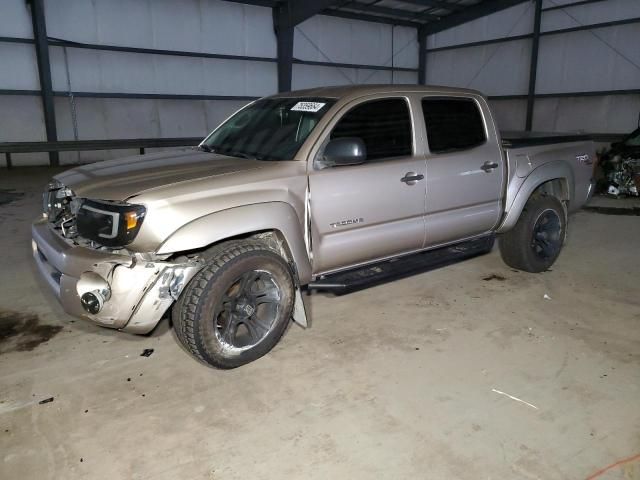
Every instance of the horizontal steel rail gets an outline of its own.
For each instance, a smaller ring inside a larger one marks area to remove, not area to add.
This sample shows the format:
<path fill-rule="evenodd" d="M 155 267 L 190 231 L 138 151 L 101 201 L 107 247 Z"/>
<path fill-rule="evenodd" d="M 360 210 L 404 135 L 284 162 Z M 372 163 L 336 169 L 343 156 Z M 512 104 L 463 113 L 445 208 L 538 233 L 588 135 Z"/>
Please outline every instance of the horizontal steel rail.
<path fill-rule="evenodd" d="M 122 46 L 105 44 L 95 44 L 65 40 L 51 37 L 48 37 L 48 45 L 52 46 L 105 51 L 112 51 L 126 53 L 134 53 L 158 55 L 177 56 L 220 59 L 239 60 L 276 63 L 278 59 L 271 57 L 266 57 L 216 53 L 160 49 L 137 47 Z M 0 36 L 0 42 L 9 43 L 34 44 L 34 40 L 30 38 Z"/>
<path fill-rule="evenodd" d="M 249 101 L 261 98 L 256 96 L 240 95 L 235 96 L 227 95 L 210 95 L 188 94 L 160 94 L 113 92 L 84 92 L 80 91 L 74 92 L 58 91 L 54 91 L 53 95 L 57 97 L 67 97 L 72 96 L 78 98 L 113 98 L 136 99 L 158 99 L 181 100 L 217 100 L 240 101 L 244 100 Z M 41 95 L 40 90 L 22 90 L 0 89 L 0 95 L 14 95 L 37 96 Z"/>
<path fill-rule="evenodd" d="M 427 53 L 433 53 L 442 51 L 453 50 L 472 47 L 483 46 L 498 43 L 504 43 L 513 41 L 529 39 L 534 35 L 530 33 L 520 35 L 491 39 L 461 44 L 449 45 L 441 47 L 430 48 L 426 49 Z"/>
<path fill-rule="evenodd" d="M 252 101 L 261 97 L 247 96 L 198 95 L 133 93 L 103 92 L 70 92 L 76 98 L 114 98 L 137 99 L 159 99 L 192 100 Z M 617 90 L 602 90 L 596 91 L 535 93 L 536 98 L 562 98 L 619 95 L 631 95 L 640 94 L 640 89 L 621 89 Z M 0 89 L 0 95 L 15 95 L 36 96 L 40 95 L 40 90 L 22 90 Z M 526 99 L 528 94 L 514 94 L 510 95 L 502 95 L 488 96 L 489 99 L 502 100 L 513 100 Z M 63 97 L 71 96 L 69 92 L 59 91 L 54 91 L 54 96 Z"/>
<path fill-rule="evenodd" d="M 276 58 L 199 52 L 156 49 L 85 43 L 58 39 L 49 37 L 49 45 L 73 48 L 130 53 L 148 54 L 202 58 L 225 59 L 277 63 Z M 299 59 L 293 59 L 293 64 L 334 67 L 337 68 L 354 68 L 372 70 L 403 71 L 412 72 L 417 72 L 418 68 L 402 67 L 394 67 L 386 65 L 354 64 L 324 61 L 315 61 Z M 33 44 L 34 40 L 29 38 L 9 37 L 0 37 L 0 42 L 8 43 Z M 3 94 L 4 90 L 0 90 L 0 94 Z"/>
<path fill-rule="evenodd" d="M 587 97 L 619 95 L 633 95 L 640 94 L 640 89 L 620 89 L 618 90 L 584 91 L 582 92 L 564 92 L 542 93 L 535 93 L 535 99 L 554 98 L 564 98 Z M 512 95 L 490 95 L 487 97 L 491 100 L 521 100 L 529 98 L 527 94 L 514 94 Z"/>
<path fill-rule="evenodd" d="M 250 101 L 261 97 L 242 95 L 235 96 L 229 95 L 211 95 L 189 94 L 161 94 L 139 93 L 109 92 L 74 92 L 54 91 L 54 96 L 68 97 L 72 94 L 75 98 L 113 98 L 136 99 L 155 99 L 190 100 L 221 100 L 238 101 L 245 100 Z"/>
<path fill-rule="evenodd" d="M 185 146 L 194 146 L 199 144 L 204 137 L 179 137 L 177 138 L 149 138 L 127 139 L 99 140 L 81 140 L 48 142 L 44 141 L 26 142 L 0 142 L 0 153 L 25 153 L 59 151 L 83 151 L 116 149 L 157 148 Z"/>
<path fill-rule="evenodd" d="M 294 58 L 292 63 L 301 65 L 322 66 L 341 68 L 375 70 L 395 71 L 418 72 L 418 68 L 389 66 L 387 65 L 377 65 L 355 64 L 332 62 L 303 60 Z"/>
<path fill-rule="evenodd" d="M 560 29 L 544 31 L 540 31 L 540 36 L 545 36 L 576 32 L 632 24 L 640 23 L 640 16 L 626 19 L 612 21 L 586 25 L 582 25 Z M 480 41 L 430 48 L 427 49 L 427 53 L 432 53 L 442 51 L 481 46 L 498 43 L 503 43 L 525 39 L 529 39 L 533 37 L 532 33 L 517 35 L 484 40 Z"/>
<path fill-rule="evenodd" d="M 0 152 L 5 154 L 7 168 L 11 169 L 13 165 L 11 154 L 48 152 L 77 151 L 113 150 L 124 149 L 138 149 L 140 154 L 144 154 L 146 148 L 158 148 L 181 147 L 196 146 L 202 141 L 203 137 L 182 137 L 178 138 L 149 138 L 127 139 L 99 140 L 82 140 L 49 142 L 45 141 L 25 142 L 0 142 Z"/>
<path fill-rule="evenodd" d="M 542 11 L 549 11 L 568 8 L 580 6 L 593 3 L 597 3 L 602 2 L 607 0 L 582 0 L 572 3 L 563 4 L 559 5 L 555 5 L 550 7 L 543 8 Z"/>

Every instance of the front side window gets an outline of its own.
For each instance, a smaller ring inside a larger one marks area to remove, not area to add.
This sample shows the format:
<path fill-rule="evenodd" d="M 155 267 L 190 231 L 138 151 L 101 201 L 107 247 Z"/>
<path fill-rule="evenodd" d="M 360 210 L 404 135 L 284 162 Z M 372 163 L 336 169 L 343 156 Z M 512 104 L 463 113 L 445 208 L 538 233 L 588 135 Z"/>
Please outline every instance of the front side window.
<path fill-rule="evenodd" d="M 208 151 L 244 158 L 254 158 L 260 160 L 292 160 L 304 142 L 320 120 L 334 103 L 335 99 L 299 97 L 301 98 L 270 98 L 258 100 L 234 115 L 219 127 L 201 144 L 201 148 Z"/>
<path fill-rule="evenodd" d="M 487 140 L 482 115 L 475 101 L 468 98 L 426 98 L 421 101 L 429 146 L 429 150 L 433 153 L 442 153 L 473 148 L 482 144 Z"/>
<path fill-rule="evenodd" d="M 407 102 L 400 98 L 375 100 L 358 105 L 346 113 L 338 122 L 331 133 L 330 139 L 345 137 L 358 137 L 365 143 L 367 156 L 367 161 L 400 156 L 408 156 L 412 154 L 412 136 L 411 117 Z"/>

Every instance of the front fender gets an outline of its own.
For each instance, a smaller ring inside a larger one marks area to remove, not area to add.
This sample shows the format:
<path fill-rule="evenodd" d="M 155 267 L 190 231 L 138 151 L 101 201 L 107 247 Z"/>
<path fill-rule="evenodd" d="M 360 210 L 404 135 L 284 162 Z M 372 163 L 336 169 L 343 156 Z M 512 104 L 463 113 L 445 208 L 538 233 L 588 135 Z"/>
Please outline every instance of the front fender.
<path fill-rule="evenodd" d="M 285 240 L 295 263 L 299 281 L 301 285 L 309 283 L 311 279 L 311 267 L 305 244 L 301 222 L 292 206 L 283 202 L 268 202 L 231 208 L 203 216 L 183 226 L 169 236 L 161 245 L 157 251 L 158 254 L 167 254 L 203 248 L 220 241 L 240 235 L 253 233 L 258 231 L 275 230 L 281 233 Z"/>
<path fill-rule="evenodd" d="M 533 193 L 539 186 L 548 181 L 560 179 L 566 183 L 568 198 L 573 200 L 575 188 L 573 172 L 568 164 L 562 161 L 553 161 L 544 164 L 534 169 L 527 177 L 512 195 L 507 194 L 506 205 L 506 213 L 500 225 L 497 230 L 497 233 L 503 233 L 514 227 L 518 220 L 528 200 Z"/>

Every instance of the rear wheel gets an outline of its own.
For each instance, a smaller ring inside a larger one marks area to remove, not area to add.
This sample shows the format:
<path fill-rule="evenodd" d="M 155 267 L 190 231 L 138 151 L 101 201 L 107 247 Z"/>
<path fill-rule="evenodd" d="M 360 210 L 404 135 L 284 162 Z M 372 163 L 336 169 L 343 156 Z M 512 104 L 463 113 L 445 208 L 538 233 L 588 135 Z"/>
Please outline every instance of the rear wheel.
<path fill-rule="evenodd" d="M 514 268 L 530 272 L 536 273 L 548 270 L 558 257 L 565 239 L 567 224 L 565 210 L 562 204 L 556 197 L 546 196 L 534 196 L 529 199 L 514 228 L 500 237 L 500 246 L 501 256 L 506 264 Z"/>
<path fill-rule="evenodd" d="M 291 318 L 295 291 L 291 271 L 285 260 L 259 241 L 240 241 L 216 249 L 208 263 L 190 282 L 173 309 L 172 316 L 175 331 L 180 341 L 193 356 L 210 365 L 219 368 L 234 368 L 253 361 L 269 352 L 281 338 Z"/>

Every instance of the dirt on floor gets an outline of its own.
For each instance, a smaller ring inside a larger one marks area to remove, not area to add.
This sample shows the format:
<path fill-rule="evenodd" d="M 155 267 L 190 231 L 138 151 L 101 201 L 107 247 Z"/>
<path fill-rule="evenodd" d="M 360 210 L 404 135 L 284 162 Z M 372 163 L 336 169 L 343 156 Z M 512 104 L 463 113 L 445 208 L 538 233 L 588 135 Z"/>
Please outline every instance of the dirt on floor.
<path fill-rule="evenodd" d="M 0 201 L 0 431 L 0 479 L 250 479 L 413 478 L 470 480 L 487 479 L 640 479 L 640 218 L 582 211 L 570 218 L 568 243 L 551 271 L 536 275 L 515 271 L 502 264 L 497 248 L 489 255 L 345 296 L 314 295 L 311 299 L 312 328 L 305 331 L 294 325 L 273 352 L 250 365 L 231 371 L 212 370 L 190 358 L 178 345 L 166 320 L 149 336 L 135 336 L 100 328 L 66 315 L 48 293 L 31 261 L 30 221 L 41 213 L 41 192 L 52 172 L 34 168 L 0 172 Z"/>

